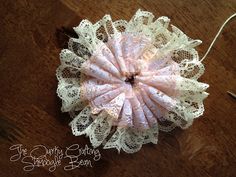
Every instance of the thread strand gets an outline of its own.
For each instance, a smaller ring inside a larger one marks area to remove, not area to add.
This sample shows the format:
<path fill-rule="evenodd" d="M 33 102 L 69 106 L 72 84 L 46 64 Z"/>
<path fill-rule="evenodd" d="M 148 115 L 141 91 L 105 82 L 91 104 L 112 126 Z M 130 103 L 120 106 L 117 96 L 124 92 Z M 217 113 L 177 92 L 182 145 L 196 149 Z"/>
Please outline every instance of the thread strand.
<path fill-rule="evenodd" d="M 211 43 L 207 51 L 201 59 L 200 61 L 202 62 L 206 57 L 210 51 L 212 47 L 222 31 L 225 26 L 229 21 L 235 17 L 236 17 L 236 13 L 235 13 L 232 15 L 227 19 L 226 20 L 222 25 L 218 32 Z"/>

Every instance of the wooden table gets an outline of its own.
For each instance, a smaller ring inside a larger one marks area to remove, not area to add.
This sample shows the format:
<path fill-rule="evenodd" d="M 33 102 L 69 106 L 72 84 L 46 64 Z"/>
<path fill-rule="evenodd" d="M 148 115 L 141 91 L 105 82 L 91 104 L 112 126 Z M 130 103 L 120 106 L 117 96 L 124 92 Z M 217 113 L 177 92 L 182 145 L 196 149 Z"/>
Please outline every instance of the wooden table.
<path fill-rule="evenodd" d="M 10 0 L 1 2 L 0 12 L 1 16 L 0 25 L 0 115 L 0 177 L 16 177 L 30 176 L 45 177 L 49 176 L 62 177 L 109 177 L 113 176 L 132 177 L 190 177 L 231 177 L 236 176 L 236 101 L 225 92 L 229 90 L 236 93 L 236 19 L 227 25 L 204 62 L 206 70 L 200 81 L 208 83 L 210 87 L 208 91 L 210 95 L 205 102 L 205 115 L 196 120 L 191 128 L 184 130 L 177 129 L 170 133 L 160 133 L 158 145 L 147 144 L 136 154 L 127 154 L 122 152 L 118 154 L 116 150 L 104 150 L 100 148 L 101 159 L 93 163 L 93 167 L 83 167 L 68 171 L 63 170 L 63 164 L 54 171 L 49 173 L 48 166 L 40 167 L 28 172 L 22 170 L 25 165 L 19 161 L 13 162 L 9 159 L 15 152 L 9 149 L 12 145 L 21 144 L 28 150 L 40 144 L 50 147 L 58 146 L 62 150 L 76 142 L 81 146 L 87 145 L 91 148 L 88 138 L 82 136 L 78 137 L 73 136 L 68 125 L 70 121 L 69 114 L 60 112 L 61 102 L 56 94 L 57 82 L 54 72 L 59 65 L 59 59 L 58 55 L 61 49 L 65 47 L 68 39 L 65 34 L 73 34 L 71 27 L 78 25 L 81 20 L 86 18 L 94 23 L 106 14 L 111 14 L 114 20 L 121 19 L 129 20 L 138 8 L 152 12 L 156 17 L 164 15 L 170 17 L 172 23 L 181 29 L 192 38 L 202 40 L 203 44 L 197 48 L 200 56 L 204 54 L 222 23 L 232 14 L 236 12 L 236 0 L 230 0 L 168 0 L 164 1 L 156 0 L 147 0 L 139 1 L 131 0 L 107 1 L 52 0 L 37 1 L 33 0 Z"/>

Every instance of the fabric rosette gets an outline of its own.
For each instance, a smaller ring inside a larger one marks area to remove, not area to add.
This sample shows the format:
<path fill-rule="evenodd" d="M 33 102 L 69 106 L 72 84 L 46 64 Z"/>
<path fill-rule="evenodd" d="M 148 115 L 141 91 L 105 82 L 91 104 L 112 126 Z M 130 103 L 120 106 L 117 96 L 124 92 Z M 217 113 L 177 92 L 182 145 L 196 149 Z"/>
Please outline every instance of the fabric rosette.
<path fill-rule="evenodd" d="M 173 25 L 169 26 L 169 18 L 165 17 L 160 17 L 154 20 L 154 15 L 150 12 L 138 10 L 129 22 L 122 20 L 112 21 L 110 15 L 105 15 L 101 20 L 94 24 L 87 20 L 84 20 L 74 29 L 79 38 L 70 38 L 68 45 L 68 49 L 63 49 L 60 54 L 61 65 L 58 68 L 56 74 L 59 82 L 57 91 L 58 95 L 62 100 L 62 112 L 69 112 L 73 119 L 70 124 L 73 134 L 77 136 L 84 134 L 88 136 L 94 148 L 102 144 L 104 149 L 111 148 L 116 148 L 119 152 L 122 148 L 126 153 L 133 153 L 138 151 L 146 143 L 157 143 L 159 130 L 167 132 L 172 130 L 176 127 L 187 128 L 191 125 L 194 119 L 202 115 L 204 110 L 203 101 L 208 95 L 205 91 L 209 85 L 196 81 L 204 73 L 204 66 L 199 60 L 198 53 L 194 48 L 202 42 L 199 40 L 194 40 L 186 36 L 183 32 Z"/>

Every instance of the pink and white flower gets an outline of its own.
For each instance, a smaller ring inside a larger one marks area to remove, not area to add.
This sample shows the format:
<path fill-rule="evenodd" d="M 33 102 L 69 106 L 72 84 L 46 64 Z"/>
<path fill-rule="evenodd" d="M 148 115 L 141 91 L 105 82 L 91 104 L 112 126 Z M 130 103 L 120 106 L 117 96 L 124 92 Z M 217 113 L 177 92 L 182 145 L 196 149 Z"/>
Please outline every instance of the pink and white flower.
<path fill-rule="evenodd" d="M 172 25 L 172 30 L 168 30 L 169 19 L 166 17 L 161 17 L 154 21 L 154 16 L 149 12 L 138 10 L 132 19 L 128 22 L 121 20 L 113 22 L 110 16 L 106 15 L 103 19 L 94 24 L 87 20 L 83 20 L 78 27 L 74 28 L 79 38 L 71 38 L 69 42 L 68 49 L 63 49 L 60 55 L 61 64 L 57 70 L 57 76 L 59 81 L 57 93 L 62 100 L 62 111 L 69 112 L 73 119 L 70 124 L 74 135 L 79 135 L 86 134 L 95 148 L 103 143 L 104 148 L 113 148 L 122 149 L 128 153 L 136 152 L 145 144 L 150 142 L 157 143 L 158 130 L 166 131 L 170 131 L 177 126 L 183 128 L 187 128 L 192 124 L 193 120 L 203 114 L 204 109 L 202 100 L 208 95 L 205 91 L 209 85 L 196 81 L 204 73 L 204 67 L 199 60 L 197 52 L 194 47 L 200 44 L 201 40 L 192 40 L 176 27 Z"/>

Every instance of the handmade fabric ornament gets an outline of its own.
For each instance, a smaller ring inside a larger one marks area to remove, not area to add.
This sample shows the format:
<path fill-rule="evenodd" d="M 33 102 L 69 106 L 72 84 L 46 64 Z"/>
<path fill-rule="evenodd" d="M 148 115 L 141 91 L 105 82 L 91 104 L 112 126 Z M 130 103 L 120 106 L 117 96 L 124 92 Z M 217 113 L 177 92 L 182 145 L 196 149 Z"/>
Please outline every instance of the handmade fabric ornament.
<path fill-rule="evenodd" d="M 70 38 L 68 45 L 68 49 L 63 49 L 60 54 L 61 65 L 58 68 L 56 74 L 59 82 L 57 91 L 58 95 L 62 100 L 62 112 L 69 112 L 73 119 L 70 124 L 73 134 L 77 136 L 85 134 L 89 137 L 93 147 L 97 147 L 102 144 L 104 149 L 111 148 L 116 148 L 118 151 L 123 150 L 128 153 L 133 153 L 138 151 L 145 144 L 151 142 L 156 144 L 158 140 L 158 130 L 168 132 L 172 130 L 176 127 L 187 128 L 191 125 L 194 119 L 202 115 L 204 110 L 203 101 L 209 94 L 204 91 L 208 88 L 208 84 L 196 81 L 204 72 L 204 67 L 199 59 L 198 52 L 193 48 L 202 43 L 200 40 L 194 40 L 185 35 L 182 31 L 173 25 L 169 26 L 169 18 L 165 17 L 160 17 L 154 21 L 154 15 L 150 12 L 138 10 L 129 22 L 122 20 L 112 21 L 110 15 L 105 15 L 101 20 L 94 24 L 87 20 L 83 20 L 80 25 L 74 28 L 79 38 Z"/>

